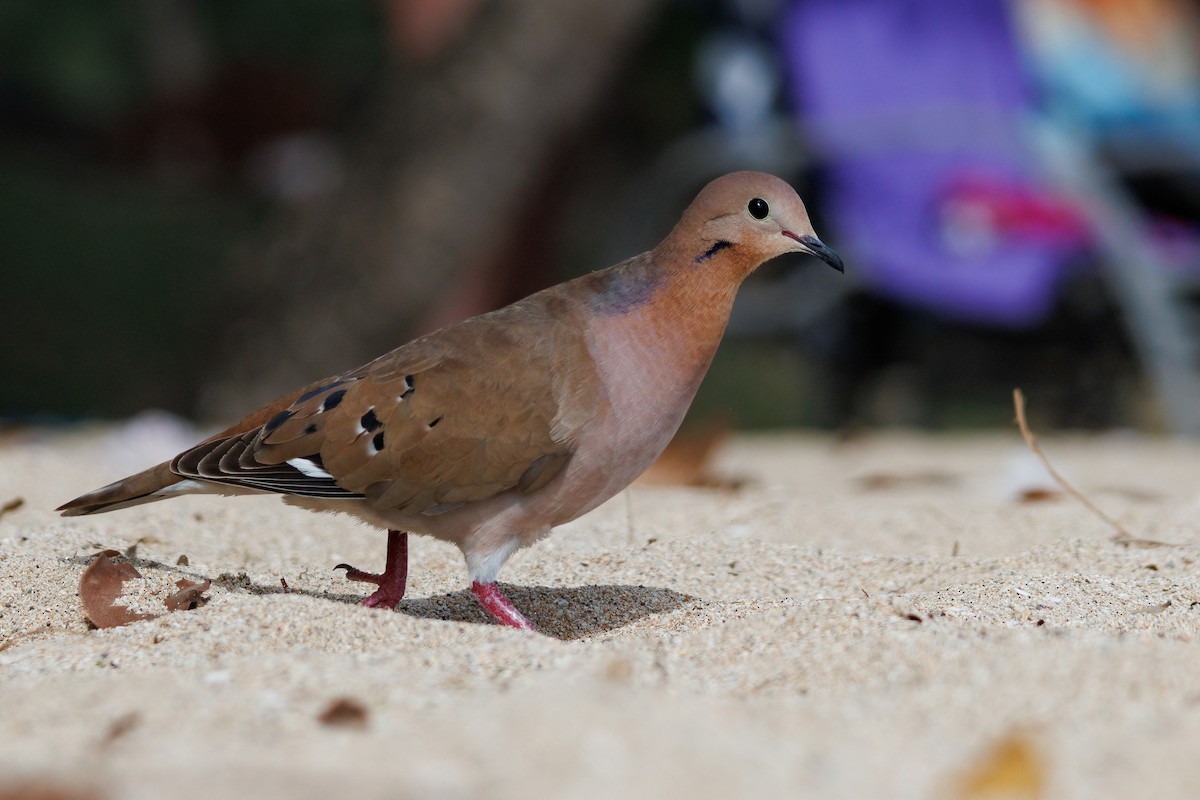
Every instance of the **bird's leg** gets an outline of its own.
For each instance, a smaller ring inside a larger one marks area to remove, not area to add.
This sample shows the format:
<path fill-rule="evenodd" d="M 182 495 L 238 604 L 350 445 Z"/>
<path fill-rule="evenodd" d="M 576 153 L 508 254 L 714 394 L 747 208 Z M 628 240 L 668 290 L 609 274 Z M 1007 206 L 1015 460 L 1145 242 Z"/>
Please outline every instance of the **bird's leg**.
<path fill-rule="evenodd" d="M 536 631 L 535 626 L 513 606 L 511 602 L 502 594 L 495 583 L 482 583 L 477 581 L 472 583 L 471 590 L 478 603 L 500 624 L 528 631 Z"/>
<path fill-rule="evenodd" d="M 400 602 L 405 594 L 408 560 L 407 554 L 408 532 L 389 529 L 385 567 L 383 574 L 368 573 L 346 564 L 339 564 L 334 569 L 346 569 L 346 579 L 374 584 L 379 588 L 361 602 L 363 606 L 370 607 L 379 607 L 394 609 Z"/>

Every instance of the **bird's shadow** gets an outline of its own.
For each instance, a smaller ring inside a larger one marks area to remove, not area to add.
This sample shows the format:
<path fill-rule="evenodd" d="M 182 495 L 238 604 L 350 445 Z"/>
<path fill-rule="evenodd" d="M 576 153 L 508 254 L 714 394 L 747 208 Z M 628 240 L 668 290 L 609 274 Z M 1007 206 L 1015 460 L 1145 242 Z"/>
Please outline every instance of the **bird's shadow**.
<path fill-rule="evenodd" d="M 501 584 L 501 589 L 517 608 L 545 635 L 565 641 L 580 639 L 624 627 L 648 616 L 665 613 L 695 601 L 694 597 L 664 588 L 626 585 L 597 585 L 574 587 L 532 587 Z M 259 595 L 280 594 L 296 594 L 329 601 L 358 605 L 363 600 L 364 594 L 325 591 L 278 585 L 256 583 L 245 573 L 223 573 L 213 578 L 180 566 L 136 557 L 128 560 L 139 570 L 164 572 L 197 581 L 207 580 L 228 591 Z M 489 625 L 496 623 L 478 604 L 468 589 L 424 598 L 409 598 L 402 601 L 397 611 L 419 619 L 431 619 Z M 93 557 L 76 555 L 68 560 L 85 567 L 92 562 Z M 372 609 L 363 609 L 364 613 L 385 613 Z"/>
<path fill-rule="evenodd" d="M 518 586 L 502 584 L 501 589 L 512 602 L 544 635 L 563 640 L 580 639 L 624 627 L 646 617 L 671 611 L 695 600 L 689 596 L 666 588 L 624 585 L 595 585 L 572 587 Z M 482 610 L 469 591 L 463 591 L 403 601 L 399 610 L 414 617 L 486 624 L 494 624 L 488 614 Z"/>

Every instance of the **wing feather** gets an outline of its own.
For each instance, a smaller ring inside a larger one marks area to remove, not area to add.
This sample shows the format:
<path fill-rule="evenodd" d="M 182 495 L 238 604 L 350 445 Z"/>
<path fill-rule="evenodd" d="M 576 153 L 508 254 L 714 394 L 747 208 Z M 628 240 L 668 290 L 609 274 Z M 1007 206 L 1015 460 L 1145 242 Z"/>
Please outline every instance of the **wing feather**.
<path fill-rule="evenodd" d="M 295 394 L 293 402 L 262 421 L 265 413 L 254 416 L 257 426 L 215 438 L 179 455 L 170 466 L 179 475 L 280 493 L 329 498 L 362 498 L 374 508 L 417 514 L 436 514 L 507 491 L 534 492 L 558 475 L 571 459 L 577 434 L 595 415 L 603 395 L 582 336 L 553 336 L 578 311 L 563 299 L 547 291 L 489 315 L 474 318 L 415 341 L 355 371 L 322 382 Z"/>

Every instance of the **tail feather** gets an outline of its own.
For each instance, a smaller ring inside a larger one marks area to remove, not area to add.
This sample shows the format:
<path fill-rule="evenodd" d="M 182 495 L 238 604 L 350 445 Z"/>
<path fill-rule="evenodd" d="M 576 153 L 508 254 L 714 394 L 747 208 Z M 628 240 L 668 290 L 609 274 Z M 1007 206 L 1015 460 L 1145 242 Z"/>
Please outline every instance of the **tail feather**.
<path fill-rule="evenodd" d="M 65 516 L 76 516 L 106 512 L 154 501 L 179 494 L 213 492 L 221 494 L 236 494 L 255 493 L 255 489 L 224 486 L 177 475 L 171 469 L 172 462 L 168 461 L 83 495 L 61 506 L 57 509 Z M 237 436 L 261 427 L 280 411 L 288 407 L 299 397 L 321 384 L 319 382 L 299 389 L 267 405 L 221 432 L 200 443 L 197 447 L 213 442 Z"/>
<path fill-rule="evenodd" d="M 186 489 L 178 483 L 192 483 L 170 471 L 170 462 L 165 462 L 90 492 L 68 502 L 56 509 L 66 516 L 77 516 L 110 511 L 160 499 Z"/>

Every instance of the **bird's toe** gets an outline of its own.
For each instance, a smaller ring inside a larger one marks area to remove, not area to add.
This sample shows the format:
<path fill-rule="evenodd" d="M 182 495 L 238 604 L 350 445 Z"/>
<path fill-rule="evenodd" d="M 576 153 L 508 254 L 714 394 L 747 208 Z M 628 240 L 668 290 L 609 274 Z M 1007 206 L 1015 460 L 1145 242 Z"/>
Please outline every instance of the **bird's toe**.
<path fill-rule="evenodd" d="M 346 570 L 345 576 L 348 580 L 360 582 L 365 582 L 380 585 L 383 580 L 384 576 L 379 574 L 365 572 L 345 563 L 341 563 L 334 567 L 335 570 L 342 569 Z"/>
<path fill-rule="evenodd" d="M 364 607 L 371 608 L 381 608 L 389 610 L 395 610 L 401 601 L 403 596 L 402 594 L 398 595 L 393 591 L 381 588 L 364 599 L 361 603 Z"/>

